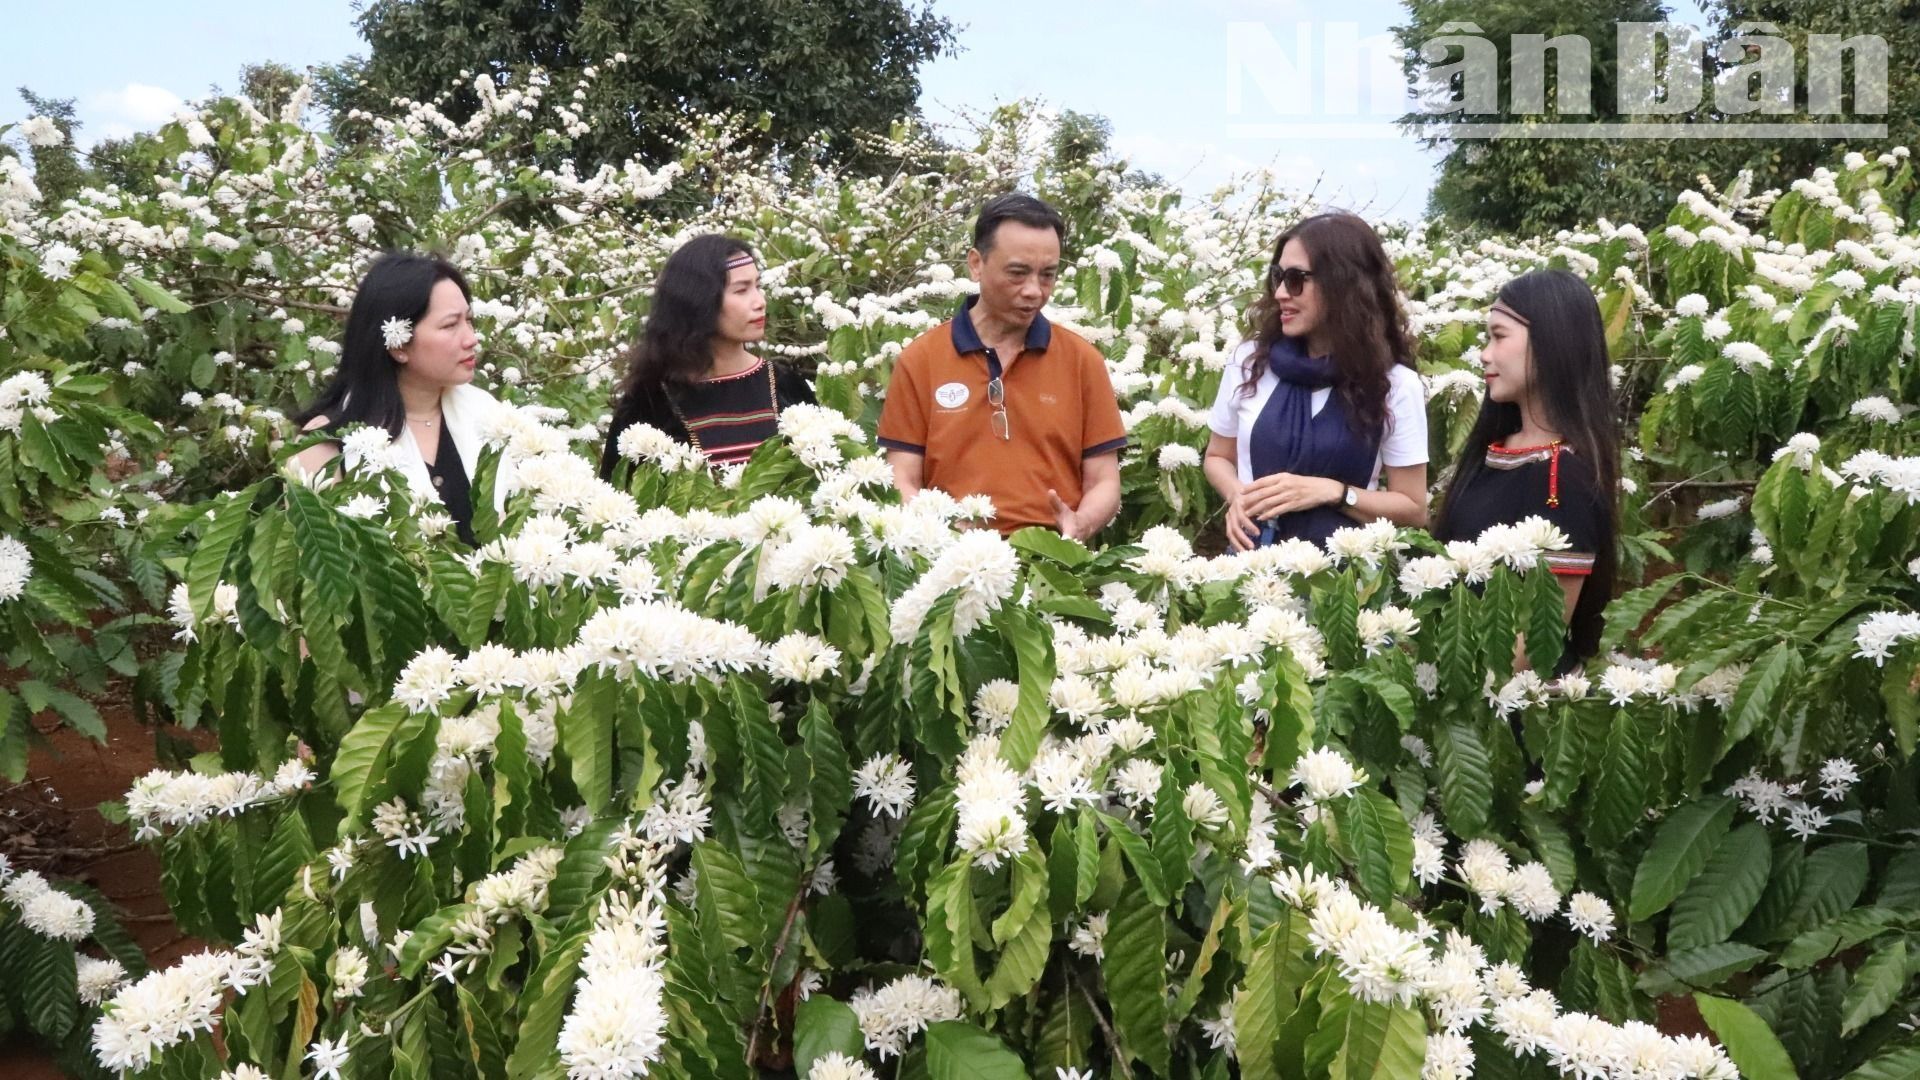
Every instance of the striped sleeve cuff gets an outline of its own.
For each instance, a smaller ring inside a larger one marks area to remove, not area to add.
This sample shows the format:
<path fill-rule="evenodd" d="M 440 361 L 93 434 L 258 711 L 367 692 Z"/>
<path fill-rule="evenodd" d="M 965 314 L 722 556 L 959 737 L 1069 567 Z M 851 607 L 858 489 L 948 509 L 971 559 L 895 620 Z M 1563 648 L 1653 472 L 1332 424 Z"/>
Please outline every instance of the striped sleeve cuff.
<path fill-rule="evenodd" d="M 1124 436 L 1116 439 L 1094 445 L 1083 450 L 1082 455 L 1083 459 L 1121 450 L 1128 444 L 1128 439 Z"/>
<path fill-rule="evenodd" d="M 1591 553 L 1569 552 L 1548 552 L 1546 556 L 1549 568 L 1555 575 L 1570 576 L 1586 576 L 1593 573 L 1597 557 Z"/>
<path fill-rule="evenodd" d="M 923 456 L 925 455 L 925 446 L 883 437 L 877 437 L 876 441 L 878 445 L 885 449 L 907 452 Z"/>

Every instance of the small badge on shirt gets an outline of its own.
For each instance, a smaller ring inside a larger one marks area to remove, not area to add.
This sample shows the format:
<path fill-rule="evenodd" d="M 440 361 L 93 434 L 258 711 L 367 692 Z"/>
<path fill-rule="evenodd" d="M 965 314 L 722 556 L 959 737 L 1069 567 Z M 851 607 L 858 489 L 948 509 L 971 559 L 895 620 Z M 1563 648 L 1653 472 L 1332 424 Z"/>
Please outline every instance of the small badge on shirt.
<path fill-rule="evenodd" d="M 934 393 L 935 400 L 941 407 L 950 409 L 962 407 L 968 400 L 971 394 L 968 386 L 960 382 L 949 382 L 938 387 Z"/>

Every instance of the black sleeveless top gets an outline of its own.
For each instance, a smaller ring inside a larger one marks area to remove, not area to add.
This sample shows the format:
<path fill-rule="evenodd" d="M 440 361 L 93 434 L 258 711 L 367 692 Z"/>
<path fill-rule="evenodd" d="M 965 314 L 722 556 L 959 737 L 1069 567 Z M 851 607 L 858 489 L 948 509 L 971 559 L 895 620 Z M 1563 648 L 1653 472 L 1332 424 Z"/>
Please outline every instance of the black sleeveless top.
<path fill-rule="evenodd" d="M 763 357 L 756 365 L 738 374 L 670 388 L 658 383 L 637 387 L 617 403 L 603 450 L 600 476 L 610 480 L 619 461 L 618 442 L 622 433 L 635 423 L 647 423 L 679 442 L 699 448 L 715 462 L 735 463 L 747 460 L 762 442 L 778 434 L 778 413 L 795 404 L 816 404 L 816 395 L 803 375 Z"/>
<path fill-rule="evenodd" d="M 1558 576 L 1585 576 L 1593 572 L 1597 554 L 1614 543 L 1607 496 L 1599 488 L 1592 468 L 1564 444 L 1510 449 L 1498 444 L 1488 447 L 1485 463 L 1443 509 L 1443 516 L 1433 535 L 1442 541 L 1472 540 L 1493 525 L 1513 525 L 1530 516 L 1540 516 L 1560 528 L 1570 540 L 1570 550 L 1548 554 L 1548 567 Z"/>
<path fill-rule="evenodd" d="M 1493 525 L 1512 525 L 1532 516 L 1541 516 L 1559 528 L 1570 540 L 1569 550 L 1547 553 L 1547 567 L 1559 577 L 1584 577 L 1593 574 L 1599 554 L 1612 548 L 1615 542 L 1609 499 L 1599 486 L 1593 468 L 1561 443 L 1548 446 L 1511 448 L 1496 444 L 1487 449 L 1485 463 L 1447 503 L 1433 535 L 1442 541 L 1472 540 Z M 1578 668 L 1585 657 L 1576 652 L 1573 641 L 1573 626 L 1569 627 L 1556 677 Z"/>
<path fill-rule="evenodd" d="M 434 487 L 463 542 L 470 546 L 476 546 L 476 539 L 472 527 L 472 511 L 470 481 L 451 434 L 443 418 L 439 428 L 440 433 L 434 462 L 427 467 Z"/>

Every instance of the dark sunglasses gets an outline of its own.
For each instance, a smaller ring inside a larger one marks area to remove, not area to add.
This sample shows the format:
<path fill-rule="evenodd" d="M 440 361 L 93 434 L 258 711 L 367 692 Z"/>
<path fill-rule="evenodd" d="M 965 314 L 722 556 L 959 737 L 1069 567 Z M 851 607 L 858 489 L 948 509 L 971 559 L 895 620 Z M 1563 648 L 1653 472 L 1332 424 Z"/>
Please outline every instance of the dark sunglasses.
<path fill-rule="evenodd" d="M 1290 297 L 1298 298 L 1302 293 L 1308 281 L 1315 277 L 1311 271 L 1295 267 L 1282 269 L 1276 267 L 1270 271 L 1270 279 L 1276 287 L 1284 287 Z"/>

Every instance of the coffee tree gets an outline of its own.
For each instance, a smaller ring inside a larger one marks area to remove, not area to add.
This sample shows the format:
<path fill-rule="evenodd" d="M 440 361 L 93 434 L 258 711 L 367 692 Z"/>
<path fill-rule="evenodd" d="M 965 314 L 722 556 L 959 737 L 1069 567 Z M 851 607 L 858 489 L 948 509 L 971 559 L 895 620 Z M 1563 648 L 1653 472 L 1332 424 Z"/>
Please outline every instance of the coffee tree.
<path fill-rule="evenodd" d="M 11 693 L 85 726 L 86 649 L 219 749 L 139 782 L 117 809 L 159 851 L 174 917 L 213 948 L 141 978 L 74 975 L 104 1006 L 83 1016 L 99 1068 L 139 1076 L 927 1076 L 1908 1076 L 1920 1061 L 1910 1022 L 1920 864 L 1913 764 L 1920 643 L 1920 452 L 1916 448 L 1914 175 L 1904 150 L 1847 159 L 1776 194 L 1688 193 L 1664 222 L 1461 245 L 1435 227 L 1388 230 L 1427 382 L 1436 480 L 1478 409 L 1477 326 L 1500 283 L 1542 265 L 1586 275 L 1602 303 L 1629 450 L 1623 464 L 1623 563 L 1633 580 L 1608 611 L 1607 653 L 1554 681 L 1563 594 L 1542 560 L 1568 540 L 1538 519 L 1453 545 L 1375 525 L 1242 556 L 1211 554 L 1219 508 L 1199 469 L 1209 406 L 1276 233 L 1311 208 L 1254 175 L 1207 201 L 1123 180 L 1112 162 L 1048 168 L 1033 114 L 1009 108 L 955 150 L 904 126 L 871 143 L 898 168 L 858 179 L 747 154 L 728 116 L 688 125 L 681 159 L 658 169 L 541 167 L 582 123 L 555 86 L 475 86 L 487 105 L 460 124 L 417 102 L 344 118 L 368 136 L 341 148 L 306 126 L 299 97 L 277 117 L 222 100 L 139 141 L 156 193 L 90 189 L 54 207 L 4 158 L 6 247 L 0 467 L 14 469 L 12 656 L 58 662 Z M 869 434 L 894 356 L 968 292 L 955 270 L 978 201 L 1024 183 L 1080 208 L 1052 315 L 1102 348 L 1129 424 L 1122 517 L 1090 549 L 1042 531 L 981 532 L 992 506 L 929 492 L 902 506 Z M 282 418 L 329 374 L 351 285 L 374 252 L 398 244 L 446 250 L 473 279 L 486 382 L 503 400 L 474 469 L 475 550 L 393 468 L 384 431 L 346 433 L 339 467 L 297 480 L 276 467 L 298 447 Z M 751 240 L 766 267 L 772 354 L 813 374 L 822 406 L 796 409 L 744 467 L 719 468 L 644 426 L 625 433 L 611 482 L 595 475 L 610 385 L 660 259 L 688 234 L 718 228 Z M 52 924 L 46 883 L 15 877 L 0 934 Z M 123 660 L 132 628 L 164 609 L 174 648 Z"/>

